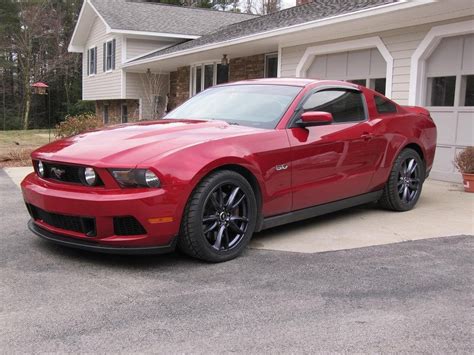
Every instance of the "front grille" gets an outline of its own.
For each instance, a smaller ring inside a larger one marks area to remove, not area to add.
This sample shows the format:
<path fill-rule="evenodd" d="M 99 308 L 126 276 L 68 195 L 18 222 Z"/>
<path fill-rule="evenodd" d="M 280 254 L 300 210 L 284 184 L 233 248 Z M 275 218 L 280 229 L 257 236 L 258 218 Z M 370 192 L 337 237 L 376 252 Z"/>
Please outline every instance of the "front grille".
<path fill-rule="evenodd" d="M 115 235 L 125 236 L 130 235 L 139 235 L 146 234 L 146 230 L 144 228 L 135 218 L 131 216 L 125 217 L 114 217 L 114 231 Z"/>
<path fill-rule="evenodd" d="M 34 220 L 41 221 L 46 224 L 60 229 L 71 231 L 84 234 L 90 237 L 96 236 L 96 224 L 94 218 L 81 217 L 64 215 L 53 213 L 48 212 L 41 209 L 31 204 L 27 204 L 27 208 L 31 216 Z"/>
<path fill-rule="evenodd" d="M 45 174 L 44 178 L 67 183 L 82 184 L 86 185 L 83 177 L 84 175 L 84 167 L 77 166 L 73 165 L 59 164 L 48 162 L 43 162 L 45 170 Z M 103 183 L 98 175 L 98 180 L 95 186 L 103 185 Z"/>

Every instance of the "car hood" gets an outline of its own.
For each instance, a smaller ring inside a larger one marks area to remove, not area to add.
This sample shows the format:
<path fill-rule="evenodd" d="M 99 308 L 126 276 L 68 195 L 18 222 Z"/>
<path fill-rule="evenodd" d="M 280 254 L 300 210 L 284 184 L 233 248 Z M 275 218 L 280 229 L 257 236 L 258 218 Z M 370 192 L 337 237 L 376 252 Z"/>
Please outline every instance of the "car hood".
<path fill-rule="evenodd" d="M 50 143 L 34 151 L 32 155 L 34 159 L 41 159 L 58 162 L 89 165 L 100 167 L 131 167 L 151 158 L 157 157 L 169 151 L 219 139 L 249 134 L 265 130 L 254 128 L 234 125 L 230 125 L 223 121 L 171 120 L 164 120 L 114 126 L 104 129 L 85 133 Z"/>

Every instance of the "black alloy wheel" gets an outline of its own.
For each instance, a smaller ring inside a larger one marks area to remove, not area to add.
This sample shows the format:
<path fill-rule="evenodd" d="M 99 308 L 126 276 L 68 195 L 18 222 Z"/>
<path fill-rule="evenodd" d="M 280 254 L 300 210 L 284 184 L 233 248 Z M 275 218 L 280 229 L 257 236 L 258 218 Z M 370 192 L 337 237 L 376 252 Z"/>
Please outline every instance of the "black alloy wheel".
<path fill-rule="evenodd" d="M 407 211 L 412 209 L 416 204 L 420 196 L 425 177 L 425 165 L 419 154 L 414 149 L 406 148 L 398 156 L 394 163 L 388 180 L 384 188 L 383 194 L 379 202 L 382 207 L 396 211 Z"/>
<path fill-rule="evenodd" d="M 243 251 L 249 242 L 255 229 L 258 215 L 255 193 L 251 185 L 243 176 L 236 172 L 227 170 L 222 170 L 211 174 L 202 180 L 193 193 L 186 207 L 182 222 L 181 231 L 178 241 L 178 248 L 188 255 L 211 262 L 220 262 L 233 259 Z"/>
<path fill-rule="evenodd" d="M 235 184 L 231 183 L 227 183 L 215 187 L 213 191 L 208 196 L 204 206 L 202 220 L 203 228 L 203 232 L 209 244 L 216 250 L 229 250 L 238 245 L 244 236 L 248 226 L 249 221 L 248 214 L 249 209 L 247 196 L 241 188 Z"/>

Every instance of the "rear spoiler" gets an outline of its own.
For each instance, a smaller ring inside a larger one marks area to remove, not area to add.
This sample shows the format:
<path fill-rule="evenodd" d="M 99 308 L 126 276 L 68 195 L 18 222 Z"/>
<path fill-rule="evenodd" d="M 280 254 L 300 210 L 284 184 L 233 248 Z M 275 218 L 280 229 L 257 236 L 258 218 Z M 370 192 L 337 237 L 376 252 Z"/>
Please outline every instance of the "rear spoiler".
<path fill-rule="evenodd" d="M 430 113 L 428 110 L 422 107 L 416 106 L 402 106 L 403 108 L 409 112 L 417 114 L 420 114 L 431 118 Z"/>

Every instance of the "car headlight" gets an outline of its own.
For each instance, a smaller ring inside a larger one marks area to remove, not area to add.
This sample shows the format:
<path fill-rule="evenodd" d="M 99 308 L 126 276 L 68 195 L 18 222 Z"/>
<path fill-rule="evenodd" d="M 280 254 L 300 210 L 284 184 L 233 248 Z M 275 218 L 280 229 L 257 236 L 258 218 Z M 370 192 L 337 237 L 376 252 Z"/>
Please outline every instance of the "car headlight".
<path fill-rule="evenodd" d="M 146 169 L 110 169 L 111 174 L 119 184 L 120 186 L 125 187 L 142 187 L 157 188 L 161 186 L 161 182 L 156 174 L 150 170 Z"/>
<path fill-rule="evenodd" d="M 37 164 L 37 171 L 40 176 L 40 177 L 44 177 L 45 175 L 45 169 L 44 165 L 42 161 L 38 161 Z"/>
<path fill-rule="evenodd" d="M 96 184 L 97 182 L 97 175 L 94 169 L 89 167 L 88 167 L 84 169 L 84 181 L 85 181 L 87 185 L 92 186 Z"/>

